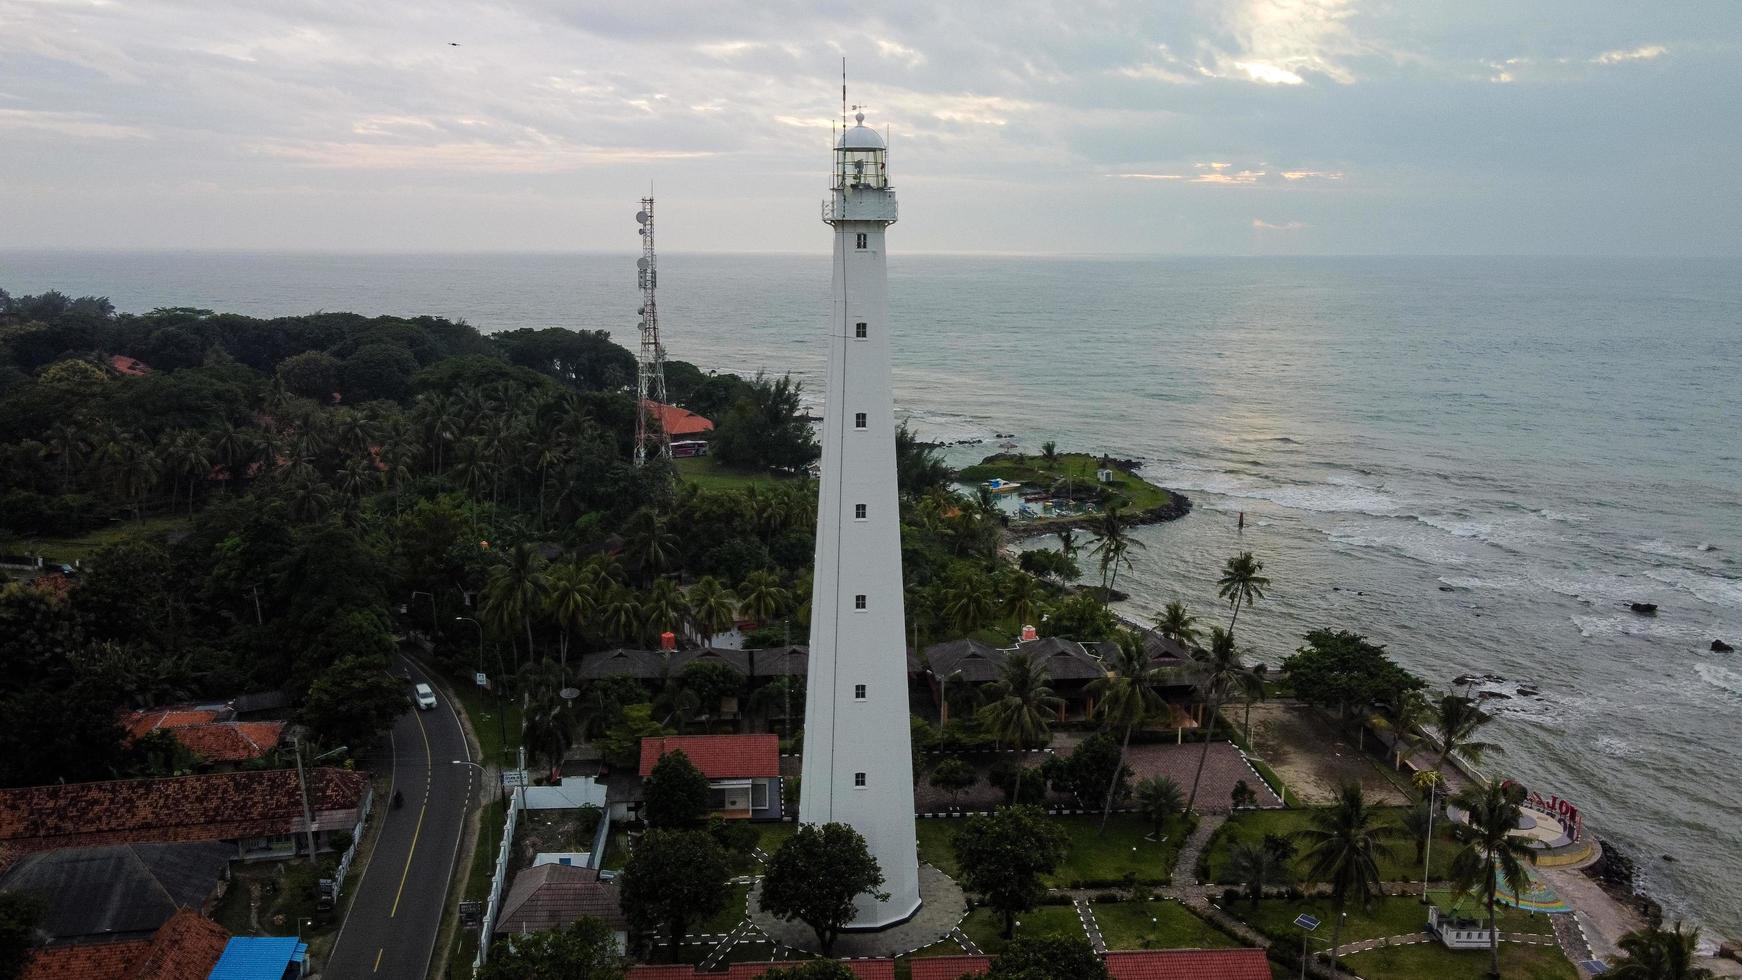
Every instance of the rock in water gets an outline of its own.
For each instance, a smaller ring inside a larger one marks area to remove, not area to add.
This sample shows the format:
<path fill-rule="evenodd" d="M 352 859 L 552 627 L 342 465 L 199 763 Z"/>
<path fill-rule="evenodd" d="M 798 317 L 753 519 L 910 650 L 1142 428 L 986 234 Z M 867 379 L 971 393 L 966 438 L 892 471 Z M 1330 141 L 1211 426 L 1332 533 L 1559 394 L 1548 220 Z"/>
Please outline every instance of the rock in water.
<path fill-rule="evenodd" d="M 1710 648 L 1711 652 L 1727 653 L 1733 652 L 1734 648 L 1731 645 L 1720 639 L 1716 639 L 1712 641 Z"/>
<path fill-rule="evenodd" d="M 1654 603 L 1636 602 L 1632 602 L 1630 606 L 1631 611 L 1637 614 L 1649 616 L 1656 616 L 1659 607 Z"/>

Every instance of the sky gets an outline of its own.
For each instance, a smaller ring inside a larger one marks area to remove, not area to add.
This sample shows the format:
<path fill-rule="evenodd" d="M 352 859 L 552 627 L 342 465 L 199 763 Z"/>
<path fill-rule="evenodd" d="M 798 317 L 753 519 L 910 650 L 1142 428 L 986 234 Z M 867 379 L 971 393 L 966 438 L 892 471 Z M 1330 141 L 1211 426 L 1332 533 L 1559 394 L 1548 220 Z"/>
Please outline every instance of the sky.
<path fill-rule="evenodd" d="M 1433 3 L 1414 0 L 1073 0 L 1069 2 L 622 0 L 0 0 L 0 247 L 282 249 L 332 251 L 604 251 L 636 247 L 632 214 L 650 186 L 659 202 L 661 248 L 676 251 L 826 251 L 830 241 L 819 219 L 846 57 L 850 98 L 888 138 L 902 217 L 891 246 L 920 253 L 1742 255 L 1742 2 L 1699 0 L 1664 4 L 1586 0 Z"/>

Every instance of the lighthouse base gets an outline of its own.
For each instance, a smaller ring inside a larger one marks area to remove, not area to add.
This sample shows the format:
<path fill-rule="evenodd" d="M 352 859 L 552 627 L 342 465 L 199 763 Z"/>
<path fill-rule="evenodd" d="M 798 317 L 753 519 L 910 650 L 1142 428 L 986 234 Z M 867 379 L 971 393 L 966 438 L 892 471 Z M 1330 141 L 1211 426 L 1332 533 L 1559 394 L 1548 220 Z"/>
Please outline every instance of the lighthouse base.
<path fill-rule="evenodd" d="M 847 928 L 836 938 L 832 952 L 834 957 L 892 956 L 907 953 L 939 942 L 958 926 L 967 913 L 966 899 L 961 887 L 951 878 L 928 864 L 919 867 L 920 904 L 903 919 L 873 928 Z M 783 921 L 759 909 L 760 880 L 749 893 L 748 914 L 753 925 L 779 946 L 817 953 L 822 949 L 813 930 L 801 921 Z"/>

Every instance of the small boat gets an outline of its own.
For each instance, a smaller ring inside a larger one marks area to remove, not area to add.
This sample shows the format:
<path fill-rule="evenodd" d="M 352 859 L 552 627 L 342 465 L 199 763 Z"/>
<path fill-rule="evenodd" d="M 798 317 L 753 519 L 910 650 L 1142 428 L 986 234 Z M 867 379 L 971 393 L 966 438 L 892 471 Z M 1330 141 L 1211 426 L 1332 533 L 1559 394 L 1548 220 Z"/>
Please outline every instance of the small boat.
<path fill-rule="evenodd" d="M 980 484 L 994 494 L 1012 493 L 1018 491 L 1022 485 L 1017 482 L 1003 480 L 999 478 L 994 478 Z"/>

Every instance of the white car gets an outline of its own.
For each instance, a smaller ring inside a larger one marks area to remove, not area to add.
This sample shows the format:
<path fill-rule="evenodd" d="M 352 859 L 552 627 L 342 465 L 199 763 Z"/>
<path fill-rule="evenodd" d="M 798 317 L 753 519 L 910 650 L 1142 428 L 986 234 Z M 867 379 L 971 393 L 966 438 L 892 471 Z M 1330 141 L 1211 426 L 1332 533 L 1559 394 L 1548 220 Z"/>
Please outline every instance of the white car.
<path fill-rule="evenodd" d="M 420 683 L 414 686 L 415 700 L 419 710 L 428 710 L 433 709 L 438 705 L 434 692 L 428 684 Z"/>

